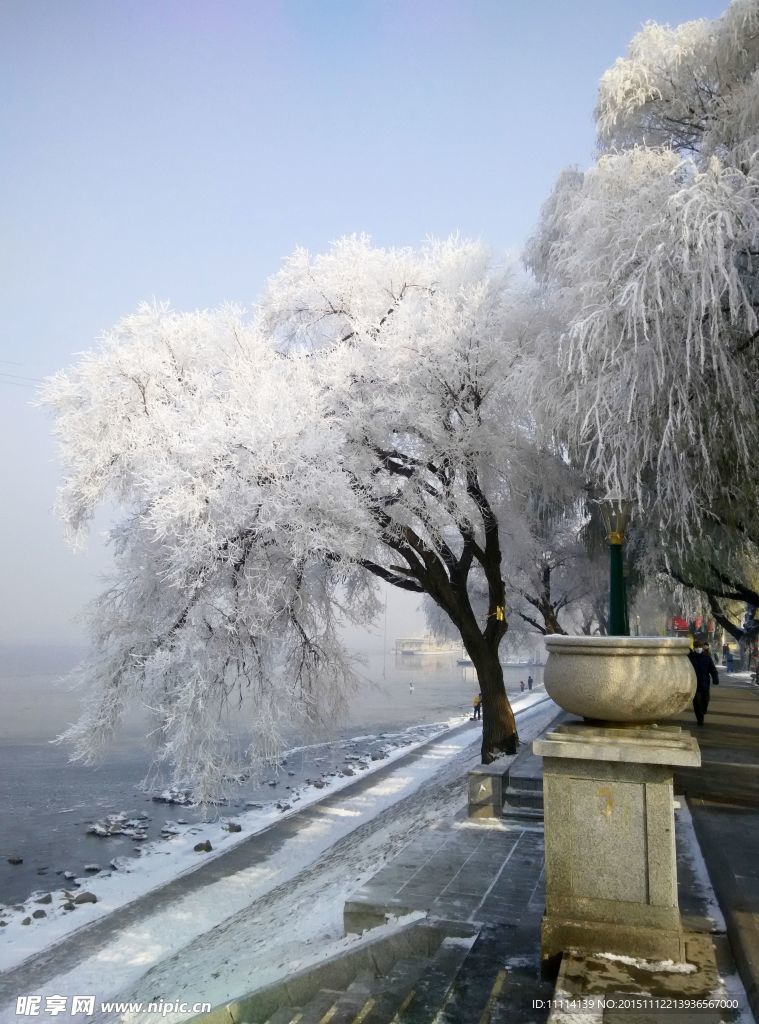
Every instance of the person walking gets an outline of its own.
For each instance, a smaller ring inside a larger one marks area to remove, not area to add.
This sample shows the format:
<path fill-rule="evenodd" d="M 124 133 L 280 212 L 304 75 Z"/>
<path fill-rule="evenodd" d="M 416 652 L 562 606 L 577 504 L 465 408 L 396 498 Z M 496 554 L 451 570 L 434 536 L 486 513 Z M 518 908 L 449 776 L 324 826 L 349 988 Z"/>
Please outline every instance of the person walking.
<path fill-rule="evenodd" d="M 528 675 L 527 684 L 528 691 L 531 691 L 533 687 L 533 679 L 531 675 Z"/>
<path fill-rule="evenodd" d="M 523 680 L 520 680 L 520 691 L 523 692 L 524 692 L 525 688 L 525 685 Z"/>
<path fill-rule="evenodd" d="M 473 707 L 472 720 L 481 719 L 481 697 L 479 693 L 474 695 L 472 702 Z"/>
<path fill-rule="evenodd" d="M 696 674 L 696 692 L 693 699 L 693 707 L 698 725 L 703 726 L 710 699 L 710 686 L 712 682 L 719 686 L 719 675 L 711 655 L 705 650 L 702 641 L 695 641 L 693 649 L 687 653 Z"/>

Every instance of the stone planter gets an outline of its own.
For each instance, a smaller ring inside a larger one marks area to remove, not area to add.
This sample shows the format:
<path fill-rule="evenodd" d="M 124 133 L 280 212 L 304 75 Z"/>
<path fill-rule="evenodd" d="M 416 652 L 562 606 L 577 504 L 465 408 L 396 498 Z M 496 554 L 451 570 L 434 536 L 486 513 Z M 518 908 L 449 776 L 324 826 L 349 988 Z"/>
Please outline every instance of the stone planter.
<path fill-rule="evenodd" d="M 564 710 L 594 722 L 629 723 L 651 723 L 681 711 L 692 699 L 695 689 L 695 674 L 687 656 L 690 644 L 687 638 L 598 637 L 552 635 L 545 638 L 548 656 L 544 672 L 544 685 L 549 696 Z"/>

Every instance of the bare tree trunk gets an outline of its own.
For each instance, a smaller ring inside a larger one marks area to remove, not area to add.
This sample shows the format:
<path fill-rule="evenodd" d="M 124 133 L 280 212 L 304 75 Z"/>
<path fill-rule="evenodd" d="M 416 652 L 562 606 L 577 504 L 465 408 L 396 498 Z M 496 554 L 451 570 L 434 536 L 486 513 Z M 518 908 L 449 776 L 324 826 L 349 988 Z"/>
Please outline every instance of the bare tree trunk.
<path fill-rule="evenodd" d="M 712 614 L 716 622 L 738 642 L 740 643 L 744 636 L 744 631 L 740 626 L 733 622 L 723 610 L 714 596 L 707 594 L 707 599 L 709 603 Z"/>
<path fill-rule="evenodd" d="M 379 506 L 374 510 L 377 521 L 386 533 L 383 539 L 389 548 L 406 562 L 407 569 L 394 564 L 388 568 L 367 559 L 360 564 L 371 573 L 399 588 L 429 595 L 457 628 L 477 673 L 482 701 L 483 738 L 482 763 L 490 763 L 501 755 L 517 753 L 518 737 L 514 715 L 506 694 L 498 649 L 507 630 L 504 582 L 501 575 L 502 559 L 497 520 L 481 487 L 475 469 L 470 467 L 466 476 L 467 493 L 479 511 L 484 531 L 484 545 L 478 543 L 473 525 L 463 518 L 456 521 L 462 537 L 462 552 L 457 555 L 437 533 L 427 540 L 407 525 L 399 536 L 388 514 Z M 472 608 L 469 592 L 469 575 L 475 560 L 480 564 L 487 582 L 488 604 L 484 626 L 479 622 Z M 410 478 L 417 470 L 417 463 L 403 464 L 403 454 L 379 452 L 383 469 Z M 433 468 L 438 483 L 449 484 L 446 473 Z"/>
<path fill-rule="evenodd" d="M 505 690 L 503 670 L 498 657 L 497 649 L 492 650 L 489 645 L 482 643 L 473 651 L 469 651 L 478 679 L 482 701 L 483 735 L 481 750 L 482 764 L 489 764 L 499 757 L 516 753 L 519 742 L 514 714 Z"/>
<path fill-rule="evenodd" d="M 545 625 L 545 635 L 567 635 L 565 631 L 558 621 L 558 616 L 553 606 L 549 604 L 541 607 L 541 613 L 543 617 Z"/>
<path fill-rule="evenodd" d="M 608 635 L 608 618 L 605 607 L 600 602 L 595 605 L 594 609 L 598 625 L 599 635 L 605 636 Z"/>

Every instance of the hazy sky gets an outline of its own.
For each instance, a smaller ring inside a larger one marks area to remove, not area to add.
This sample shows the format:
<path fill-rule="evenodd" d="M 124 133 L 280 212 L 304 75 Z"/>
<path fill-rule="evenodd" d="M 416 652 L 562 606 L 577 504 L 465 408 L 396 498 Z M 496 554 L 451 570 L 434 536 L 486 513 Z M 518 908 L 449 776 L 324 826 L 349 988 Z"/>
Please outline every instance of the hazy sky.
<path fill-rule="evenodd" d="M 498 251 L 522 245 L 558 172 L 567 164 L 589 165 L 594 145 L 592 116 L 598 79 L 645 20 L 674 23 L 721 14 L 725 0 L 171 0 L 0 0 L 0 194 L 2 342 L 0 346 L 0 422 L 3 474 L 0 550 L 0 642 L 53 643 L 80 638 L 75 615 L 98 588 L 110 561 L 96 530 L 87 553 L 72 555 L 51 512 L 59 471 L 46 415 L 31 407 L 36 380 L 69 363 L 107 328 L 145 299 L 169 300 L 177 308 L 210 307 L 228 300 L 250 305 L 283 256 L 299 244 L 318 251 L 340 234 L 365 230 L 380 244 L 410 244 L 455 231 L 482 239 Z M 390 630 L 408 633 L 410 624 L 399 608 Z"/>

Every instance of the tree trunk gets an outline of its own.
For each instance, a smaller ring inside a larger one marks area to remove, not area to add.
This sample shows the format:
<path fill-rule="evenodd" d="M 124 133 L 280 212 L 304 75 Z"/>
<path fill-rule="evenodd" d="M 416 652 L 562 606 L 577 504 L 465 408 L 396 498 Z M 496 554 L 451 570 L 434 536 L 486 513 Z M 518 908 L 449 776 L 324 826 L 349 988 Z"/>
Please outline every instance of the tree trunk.
<path fill-rule="evenodd" d="M 740 643 L 744 635 L 744 630 L 730 619 L 726 613 L 725 613 L 714 596 L 707 594 L 707 599 L 713 616 L 716 622 L 738 642 Z"/>
<path fill-rule="evenodd" d="M 514 714 L 505 691 L 503 670 L 498 657 L 497 647 L 494 651 L 489 644 L 482 642 L 473 650 L 468 650 L 477 675 L 482 701 L 483 737 L 481 751 L 482 764 L 489 764 L 499 757 L 516 753 L 519 741 Z"/>
<path fill-rule="evenodd" d="M 540 609 L 545 625 L 545 635 L 567 635 L 565 631 L 558 621 L 558 616 L 554 608 L 551 604 L 541 605 Z"/>

